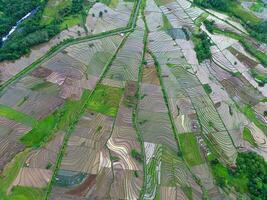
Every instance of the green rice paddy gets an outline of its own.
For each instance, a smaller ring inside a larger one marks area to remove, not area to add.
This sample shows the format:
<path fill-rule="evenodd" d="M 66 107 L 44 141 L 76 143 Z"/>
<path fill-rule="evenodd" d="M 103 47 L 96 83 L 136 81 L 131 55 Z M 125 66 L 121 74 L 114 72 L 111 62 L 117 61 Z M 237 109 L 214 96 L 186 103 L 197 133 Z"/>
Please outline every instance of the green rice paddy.
<path fill-rule="evenodd" d="M 186 133 L 182 134 L 179 134 L 178 136 L 181 147 L 181 152 L 182 150 L 183 157 L 187 163 L 191 166 L 195 166 L 204 163 L 204 161 L 201 155 L 200 151 L 195 135 L 192 133 Z"/>
<path fill-rule="evenodd" d="M 4 105 L 0 105 L 0 116 L 8 119 L 13 120 L 20 123 L 24 124 L 31 127 L 35 126 L 37 124 L 37 120 L 30 116 L 24 113 L 17 111 L 10 107 Z"/>
<path fill-rule="evenodd" d="M 110 116 L 114 117 L 117 114 L 119 106 L 120 101 L 123 93 L 123 89 L 109 86 L 100 84 L 96 88 L 89 100 L 87 106 L 88 109 Z"/>

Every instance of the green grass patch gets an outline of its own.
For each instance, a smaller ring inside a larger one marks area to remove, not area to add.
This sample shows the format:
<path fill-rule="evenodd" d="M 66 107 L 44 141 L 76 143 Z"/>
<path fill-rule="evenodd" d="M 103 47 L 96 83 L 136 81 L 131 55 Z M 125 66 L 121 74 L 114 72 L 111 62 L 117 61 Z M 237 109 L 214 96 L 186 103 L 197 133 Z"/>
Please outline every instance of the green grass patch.
<path fill-rule="evenodd" d="M 253 137 L 249 128 L 245 127 L 244 126 L 243 133 L 243 139 L 247 141 L 252 145 L 255 147 L 257 147 L 257 145 Z"/>
<path fill-rule="evenodd" d="M 237 77 L 241 77 L 242 75 L 242 73 L 240 72 L 231 72 L 232 76 Z"/>
<path fill-rule="evenodd" d="M 60 29 L 63 30 L 63 29 L 72 27 L 78 24 L 81 24 L 82 23 L 82 19 L 81 15 L 74 15 L 66 17 L 62 23 L 60 25 Z"/>
<path fill-rule="evenodd" d="M 163 25 L 163 29 L 165 30 L 170 29 L 174 28 L 173 27 L 170 23 L 166 15 L 164 14 L 162 14 Z"/>
<path fill-rule="evenodd" d="M 259 85 L 259 86 L 263 87 L 266 83 L 267 85 L 267 76 L 264 75 L 259 73 L 255 68 L 252 68 L 250 71 L 252 76 Z"/>
<path fill-rule="evenodd" d="M 168 63 L 166 64 L 169 68 L 173 68 L 177 66 L 177 64 Z"/>
<path fill-rule="evenodd" d="M 123 89 L 121 88 L 113 87 L 105 85 L 99 84 L 96 88 L 89 100 L 88 105 L 87 103 L 87 108 L 93 111 L 94 111 L 110 116 L 116 116 L 116 115 L 118 111 L 120 101 L 123 93 Z"/>
<path fill-rule="evenodd" d="M 48 140 L 53 134 L 59 130 L 63 130 L 64 131 L 68 130 L 73 123 L 75 123 L 81 111 L 81 110 L 85 105 L 90 95 L 90 91 L 86 90 L 85 90 L 80 100 L 76 101 L 71 100 L 67 100 L 62 107 L 50 115 L 46 117 L 41 120 L 35 125 L 31 131 L 26 134 L 20 139 L 22 143 L 26 145 L 28 147 L 38 147 L 44 142 Z"/>
<path fill-rule="evenodd" d="M 200 150 L 198 146 L 197 141 L 194 134 L 192 133 L 186 133 L 182 134 L 178 134 L 178 136 L 179 142 L 181 146 L 181 150 L 183 155 L 183 157 L 187 163 L 191 166 L 199 165 L 200 164 L 204 163 L 204 161 L 201 155 Z"/>
<path fill-rule="evenodd" d="M 203 87 L 205 91 L 207 94 L 211 94 L 212 92 L 212 90 L 209 84 L 204 84 Z"/>
<path fill-rule="evenodd" d="M 194 22 L 197 28 L 196 31 L 198 34 L 200 31 L 200 27 L 202 23 L 206 20 L 209 15 L 209 14 L 205 12 L 206 13 L 201 14 L 198 18 L 196 18 Z"/>
<path fill-rule="evenodd" d="M 13 182 L 19 172 L 20 168 L 23 167 L 25 161 L 28 155 L 29 151 L 27 150 L 24 151 L 16 155 L 11 162 L 7 164 L 0 176 L 0 197 L 4 197 L 2 198 L 6 199 L 6 192 L 7 190 Z M 0 199 L 2 200 L 1 198 Z"/>
<path fill-rule="evenodd" d="M 72 0 L 49 0 L 44 10 L 42 19 L 40 23 L 45 25 L 49 24 L 54 20 L 60 17 L 60 15 L 59 11 L 65 8 L 66 8 L 72 4 Z"/>
<path fill-rule="evenodd" d="M 263 133 L 267 134 L 267 125 L 263 122 L 259 120 L 256 116 L 255 112 L 251 106 L 250 105 L 246 105 L 245 107 L 241 109 L 241 110 L 251 122 L 252 122 L 259 128 L 263 131 Z"/>
<path fill-rule="evenodd" d="M 32 127 L 36 125 L 34 124 L 37 124 L 37 120 L 30 116 L 24 113 L 17 111 L 10 107 L 4 105 L 0 105 L 0 116 L 8 119 L 13 120 L 15 121 Z"/>
<path fill-rule="evenodd" d="M 13 188 L 12 189 L 11 194 L 7 196 L 8 197 L 4 200 L 44 200 L 45 195 L 46 193 L 45 189 L 34 188 L 30 187 L 16 186 Z"/>
<path fill-rule="evenodd" d="M 54 85 L 53 83 L 49 82 L 44 82 L 37 84 L 32 87 L 31 90 L 36 91 L 37 91 L 50 87 Z"/>

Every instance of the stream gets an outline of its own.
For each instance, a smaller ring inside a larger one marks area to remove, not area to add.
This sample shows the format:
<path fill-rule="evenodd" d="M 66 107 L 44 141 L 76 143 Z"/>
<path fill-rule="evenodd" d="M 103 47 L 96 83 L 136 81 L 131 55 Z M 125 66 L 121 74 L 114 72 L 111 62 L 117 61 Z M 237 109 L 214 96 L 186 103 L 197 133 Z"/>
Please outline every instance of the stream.
<path fill-rule="evenodd" d="M 28 13 L 22 18 L 18 21 L 17 20 L 16 25 L 12 26 L 12 27 L 8 34 L 2 37 L 1 41 L 2 41 L 3 44 L 9 37 L 17 28 L 21 23 L 29 17 L 36 13 L 38 9 L 39 8 L 35 8 L 35 9 Z"/>

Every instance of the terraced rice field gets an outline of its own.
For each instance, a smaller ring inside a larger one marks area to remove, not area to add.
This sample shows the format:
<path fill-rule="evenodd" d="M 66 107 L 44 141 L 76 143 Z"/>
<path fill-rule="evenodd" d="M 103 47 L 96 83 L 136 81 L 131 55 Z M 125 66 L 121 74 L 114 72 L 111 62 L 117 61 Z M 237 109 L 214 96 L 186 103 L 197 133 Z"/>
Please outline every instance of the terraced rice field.
<path fill-rule="evenodd" d="M 21 72 L 1 87 L 0 96 L 0 200 L 84 200 L 93 199 L 154 200 L 254 199 L 249 186 L 249 177 L 237 175 L 236 171 L 241 170 L 239 156 L 248 152 L 254 152 L 267 160 L 267 102 L 267 86 L 261 80 L 267 73 L 262 58 L 265 46 L 250 35 L 238 20 L 213 10 L 198 6 L 187 0 L 126 0 L 101 0 L 96 2 L 84 17 L 84 25 L 88 31 L 86 36 L 68 41 L 51 51 L 43 60 Z M 207 51 L 211 56 L 203 60 L 199 59 L 200 54 Z M 254 49 L 247 50 L 245 41 Z M 204 44 L 207 39 L 209 45 Z"/>

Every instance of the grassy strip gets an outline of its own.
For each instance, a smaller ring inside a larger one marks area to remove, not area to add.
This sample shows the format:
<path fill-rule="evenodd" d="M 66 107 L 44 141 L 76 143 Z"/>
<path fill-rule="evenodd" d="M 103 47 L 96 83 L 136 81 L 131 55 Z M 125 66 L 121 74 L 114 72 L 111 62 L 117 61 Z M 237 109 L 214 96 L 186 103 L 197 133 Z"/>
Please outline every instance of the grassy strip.
<path fill-rule="evenodd" d="M 20 123 L 24 124 L 31 127 L 35 126 L 37 124 L 37 120 L 30 116 L 24 113 L 17 111 L 10 107 L 4 105 L 0 105 L 0 116 L 8 119 L 13 120 Z"/>
<path fill-rule="evenodd" d="M 199 16 L 199 17 L 195 19 L 194 23 L 196 26 L 196 30 L 194 30 L 198 33 L 199 33 L 201 29 L 200 28 L 201 24 L 202 26 L 202 22 L 204 22 L 207 18 L 209 15 L 208 13 L 204 12 L 204 13 Z"/>
<path fill-rule="evenodd" d="M 258 85 L 262 87 L 266 84 L 267 84 L 267 76 L 264 75 L 259 73 L 255 68 L 252 68 L 250 71 L 252 76 L 258 84 Z"/>
<path fill-rule="evenodd" d="M 261 129 L 266 136 L 267 134 L 267 125 L 263 122 L 259 120 L 256 116 L 254 109 L 250 105 L 246 105 L 246 106 L 240 109 L 250 121 L 254 123 L 257 127 Z M 240 108 L 239 105 L 238 108 Z"/>
<path fill-rule="evenodd" d="M 194 44 L 194 49 L 196 53 L 197 57 L 199 63 L 203 62 L 206 59 L 210 59 L 212 56 L 210 49 L 211 43 L 210 39 L 206 33 L 204 32 L 200 32 L 202 33 L 193 34 L 192 36 L 192 40 Z"/>
<path fill-rule="evenodd" d="M 200 150 L 197 143 L 194 133 L 186 133 L 182 134 L 178 134 L 178 137 L 181 145 L 181 149 L 183 157 L 189 166 L 195 166 L 204 163 L 204 161 L 201 155 Z"/>
<path fill-rule="evenodd" d="M 250 129 L 249 129 L 246 127 L 244 127 L 243 134 L 243 139 L 249 142 L 252 146 L 257 147 L 257 145 L 251 133 Z"/>
<path fill-rule="evenodd" d="M 172 29 L 173 27 L 169 21 L 166 15 L 162 13 L 163 27 L 164 30 Z"/>
<path fill-rule="evenodd" d="M 2 197 L 6 198 L 7 196 L 6 192 L 11 185 L 14 180 L 19 172 L 20 168 L 24 165 L 24 161 L 25 161 L 28 155 L 29 151 L 29 149 L 26 149 L 26 150 L 16 155 L 10 163 L 8 163 L 1 174 L 0 179 L 0 197 Z"/>

